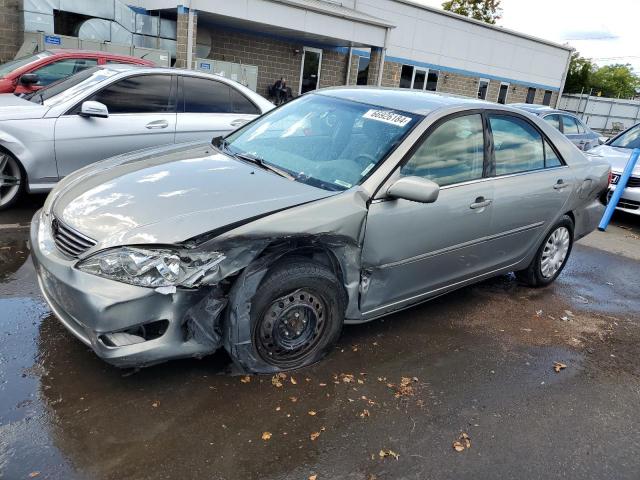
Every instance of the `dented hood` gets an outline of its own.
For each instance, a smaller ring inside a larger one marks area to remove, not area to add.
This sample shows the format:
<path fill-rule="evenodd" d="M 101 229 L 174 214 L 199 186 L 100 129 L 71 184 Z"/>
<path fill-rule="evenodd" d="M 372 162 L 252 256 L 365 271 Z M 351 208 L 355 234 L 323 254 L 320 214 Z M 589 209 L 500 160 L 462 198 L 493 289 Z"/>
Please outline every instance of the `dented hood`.
<path fill-rule="evenodd" d="M 293 181 L 221 153 L 208 144 L 203 145 L 177 146 L 111 159 L 81 170 L 63 182 L 54 192 L 52 212 L 61 221 L 85 235 L 98 241 L 100 248 L 116 245 L 154 243 L 176 243 L 204 233 L 242 223 L 268 214 L 336 194 Z"/>

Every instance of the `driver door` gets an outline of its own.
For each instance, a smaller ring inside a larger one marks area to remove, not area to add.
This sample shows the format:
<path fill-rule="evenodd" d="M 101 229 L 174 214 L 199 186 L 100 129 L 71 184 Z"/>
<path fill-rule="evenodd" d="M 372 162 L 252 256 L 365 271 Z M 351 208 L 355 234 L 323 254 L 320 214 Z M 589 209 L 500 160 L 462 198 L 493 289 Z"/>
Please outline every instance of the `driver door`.
<path fill-rule="evenodd" d="M 389 199 L 375 200 L 369 208 L 362 257 L 364 283 L 361 294 L 361 309 L 365 316 L 375 316 L 441 293 L 449 286 L 465 280 L 486 271 L 491 263 L 485 250 L 485 241 L 490 229 L 493 197 L 493 183 L 483 177 L 486 171 L 485 138 L 482 116 L 478 114 L 449 117 L 434 128 L 395 175 L 399 176 L 420 176 L 435 181 L 441 187 L 438 199 L 433 203 L 427 204 L 401 199 Z"/>
<path fill-rule="evenodd" d="M 55 128 L 55 149 L 59 176 L 63 177 L 76 170 L 87 165 L 106 158 L 144 148 L 174 143 L 176 125 L 175 76 L 164 74 L 148 74 L 128 77 L 111 84 L 82 101 L 90 100 L 100 102 L 107 106 L 109 113 L 108 118 L 83 117 L 79 115 L 80 104 L 56 120 Z"/>

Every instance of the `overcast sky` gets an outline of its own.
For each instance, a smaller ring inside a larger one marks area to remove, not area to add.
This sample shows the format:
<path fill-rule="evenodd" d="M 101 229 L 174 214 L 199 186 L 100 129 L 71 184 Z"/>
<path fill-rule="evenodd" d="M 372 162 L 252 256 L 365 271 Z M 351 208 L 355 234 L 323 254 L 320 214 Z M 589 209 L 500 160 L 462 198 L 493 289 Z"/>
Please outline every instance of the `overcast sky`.
<path fill-rule="evenodd" d="M 582 56 L 592 58 L 599 64 L 614 63 L 629 63 L 633 65 L 636 72 L 640 74 L 640 0 L 502 0 L 503 16 L 497 25 L 562 44 L 567 43 L 576 49 Z M 441 7 L 442 0 L 413 0 L 430 6 Z"/>

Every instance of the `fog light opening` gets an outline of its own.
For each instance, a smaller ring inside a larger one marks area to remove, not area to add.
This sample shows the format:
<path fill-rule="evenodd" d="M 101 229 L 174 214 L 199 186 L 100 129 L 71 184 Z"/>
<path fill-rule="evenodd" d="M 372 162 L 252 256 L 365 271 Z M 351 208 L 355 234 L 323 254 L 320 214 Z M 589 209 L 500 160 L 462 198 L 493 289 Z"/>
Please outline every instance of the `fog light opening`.
<path fill-rule="evenodd" d="M 159 320 L 141 325 L 122 331 L 103 334 L 99 336 L 101 342 L 108 347 L 120 347 L 137 344 L 156 339 L 161 337 L 167 330 L 169 322 L 166 320 Z"/>

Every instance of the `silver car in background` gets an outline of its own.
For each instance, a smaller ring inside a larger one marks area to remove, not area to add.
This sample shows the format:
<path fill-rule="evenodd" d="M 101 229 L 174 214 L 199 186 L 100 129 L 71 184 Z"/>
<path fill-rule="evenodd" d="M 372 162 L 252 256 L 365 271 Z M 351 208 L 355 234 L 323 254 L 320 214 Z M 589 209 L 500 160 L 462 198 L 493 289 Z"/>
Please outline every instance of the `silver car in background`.
<path fill-rule="evenodd" d="M 269 101 L 238 83 L 216 76 L 187 70 L 119 65 L 111 65 L 89 69 L 22 98 L 9 94 L 0 95 L 0 209 L 9 207 L 23 191 L 35 193 L 49 191 L 59 179 L 84 166 L 111 156 L 153 146 L 200 140 L 204 141 L 229 132 L 274 107 Z"/>
<path fill-rule="evenodd" d="M 547 106 L 522 103 L 523 104 L 511 104 L 511 106 L 524 110 L 539 116 L 565 135 L 573 143 L 581 150 L 587 151 L 601 144 L 600 135 L 592 130 L 580 120 L 577 116 L 565 111 L 553 109 Z"/>
<path fill-rule="evenodd" d="M 574 241 L 594 230 L 605 208 L 599 199 L 608 186 L 609 164 L 589 160 L 547 122 L 509 107 L 479 101 L 397 89 L 335 88 L 309 93 L 266 114 L 224 138 L 212 143 L 164 147 L 105 160 L 71 174 L 56 187 L 32 222 L 30 243 L 41 290 L 60 322 L 101 357 L 116 366 L 142 366 L 177 357 L 208 355 L 223 346 L 243 369 L 253 372 L 270 372 L 300 367 L 315 362 L 332 349 L 344 323 L 366 322 L 493 276 L 515 271 L 521 282 L 533 286 L 547 286 L 563 271 Z"/>
<path fill-rule="evenodd" d="M 612 175 L 611 186 L 608 198 L 617 187 L 620 178 L 630 158 L 633 149 L 640 148 L 640 124 L 639 123 L 607 141 L 604 145 L 599 146 L 587 152 L 589 158 L 603 160 L 609 163 L 612 169 Z M 638 161 L 629 179 L 617 206 L 617 209 L 635 215 L 640 215 L 640 161 Z"/>

